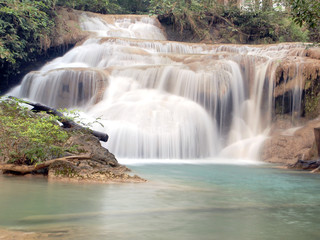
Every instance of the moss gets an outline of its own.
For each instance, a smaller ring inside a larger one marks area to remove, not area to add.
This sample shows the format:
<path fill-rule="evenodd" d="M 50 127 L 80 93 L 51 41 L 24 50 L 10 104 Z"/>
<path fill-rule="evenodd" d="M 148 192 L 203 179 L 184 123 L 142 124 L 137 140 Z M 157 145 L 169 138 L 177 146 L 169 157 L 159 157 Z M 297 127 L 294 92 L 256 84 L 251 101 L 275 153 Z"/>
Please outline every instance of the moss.
<path fill-rule="evenodd" d="M 319 107 L 320 95 L 316 94 L 312 94 L 307 96 L 306 97 L 305 109 L 306 117 L 310 118 L 314 118 L 318 116 L 319 114 Z"/>
<path fill-rule="evenodd" d="M 316 81 L 307 80 L 305 86 L 306 91 L 305 98 L 305 102 L 304 106 L 305 116 L 308 118 L 314 118 L 318 116 L 319 115 L 320 105 L 320 95 L 319 90 L 320 92 L 320 86 L 318 82 Z"/>
<path fill-rule="evenodd" d="M 62 169 L 56 169 L 54 175 L 57 176 L 70 177 L 74 177 L 78 176 L 78 172 L 71 168 L 64 168 Z"/>
<path fill-rule="evenodd" d="M 78 177 L 79 175 L 79 173 L 75 166 L 69 162 L 59 161 L 58 161 L 51 164 L 50 169 L 53 170 L 54 174 L 54 176 L 59 176 L 71 178 Z"/>

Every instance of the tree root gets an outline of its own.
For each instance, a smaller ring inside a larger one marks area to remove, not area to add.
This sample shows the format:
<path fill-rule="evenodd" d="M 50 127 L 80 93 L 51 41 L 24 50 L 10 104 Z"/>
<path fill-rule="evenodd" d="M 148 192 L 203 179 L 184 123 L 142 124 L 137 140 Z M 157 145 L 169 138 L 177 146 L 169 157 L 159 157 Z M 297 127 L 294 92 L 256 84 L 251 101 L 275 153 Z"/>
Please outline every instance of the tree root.
<path fill-rule="evenodd" d="M 91 158 L 91 155 L 75 155 L 73 156 L 68 156 L 60 158 L 58 158 L 50 160 L 34 165 L 25 165 L 5 164 L 0 164 L 0 170 L 5 171 L 3 172 L 7 171 L 19 173 L 24 175 L 25 174 L 34 172 L 48 167 L 55 162 L 60 161 L 70 162 L 68 161 L 73 159 L 80 160 L 86 160 Z"/>

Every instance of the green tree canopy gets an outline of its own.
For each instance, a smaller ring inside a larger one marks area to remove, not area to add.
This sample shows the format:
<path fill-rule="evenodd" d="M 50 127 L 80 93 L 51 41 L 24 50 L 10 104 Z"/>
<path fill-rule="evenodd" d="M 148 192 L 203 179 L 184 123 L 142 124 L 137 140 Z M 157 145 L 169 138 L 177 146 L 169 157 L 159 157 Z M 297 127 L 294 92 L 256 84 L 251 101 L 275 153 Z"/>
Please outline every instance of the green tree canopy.
<path fill-rule="evenodd" d="M 33 59 L 34 55 L 39 53 L 48 48 L 50 36 L 52 30 L 55 24 L 53 19 L 54 11 L 53 13 L 54 4 L 54 0 L 40 0 L 36 1 L 28 0 L 0 0 L 0 68 L 10 69 L 14 71 L 19 67 L 21 62 L 25 61 L 29 61 Z"/>
<path fill-rule="evenodd" d="M 295 22 L 300 24 L 300 27 L 305 21 L 310 27 L 314 28 L 320 25 L 320 1 L 318 0 L 288 0 L 288 2 L 291 7 L 291 13 L 293 16 Z"/>

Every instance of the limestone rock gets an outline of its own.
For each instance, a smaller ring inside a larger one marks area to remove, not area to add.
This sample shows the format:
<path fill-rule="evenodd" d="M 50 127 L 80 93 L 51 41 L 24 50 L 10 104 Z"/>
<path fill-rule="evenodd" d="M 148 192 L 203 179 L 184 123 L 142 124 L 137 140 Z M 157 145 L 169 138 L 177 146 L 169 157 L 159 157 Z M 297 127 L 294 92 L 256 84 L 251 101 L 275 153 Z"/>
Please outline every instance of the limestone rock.
<path fill-rule="evenodd" d="M 100 163 L 90 159 L 86 160 L 79 160 L 75 159 L 75 160 L 68 162 L 62 161 L 58 161 L 50 165 L 48 175 L 49 180 L 55 180 L 77 182 L 100 182 L 104 183 L 117 182 L 145 182 L 145 180 L 136 175 L 132 176 L 128 174 L 128 170 L 126 167 L 119 165 L 115 167 L 108 165 Z"/>
<path fill-rule="evenodd" d="M 262 152 L 262 160 L 273 163 L 289 164 L 293 164 L 299 160 L 310 160 L 314 159 L 315 155 L 313 152 L 315 138 L 314 135 L 314 128 L 319 127 L 320 125 L 320 120 L 318 119 L 308 122 L 304 126 L 298 127 L 293 127 L 290 122 L 290 118 L 285 120 L 279 121 L 275 123 L 270 137 L 266 141 L 263 147 Z M 288 128 L 289 125 L 292 128 Z"/>
<path fill-rule="evenodd" d="M 302 95 L 301 102 L 301 110 L 300 114 L 309 118 L 312 119 L 318 116 L 320 109 L 320 50 L 317 48 L 303 49 L 302 47 L 301 51 L 294 56 L 288 56 L 278 64 L 275 74 L 275 82 L 274 95 L 276 108 L 275 111 L 278 114 L 290 113 L 291 109 L 290 106 L 292 93 L 300 87 Z"/>
<path fill-rule="evenodd" d="M 52 180 L 74 181 L 97 182 L 145 182 L 145 180 L 136 175 L 132 176 L 127 173 L 131 170 L 126 167 L 119 164 L 114 155 L 100 145 L 100 141 L 95 137 L 90 134 L 80 133 L 73 136 L 66 142 L 65 146 L 68 147 L 76 145 L 78 146 L 78 151 L 85 154 L 90 155 L 90 159 L 74 159 L 67 162 L 56 162 L 49 167 L 48 178 Z"/>
<path fill-rule="evenodd" d="M 77 144 L 79 152 L 90 154 L 92 159 L 93 160 L 104 165 L 109 165 L 114 167 L 119 166 L 119 165 L 114 155 L 111 153 L 106 149 L 102 147 L 98 139 L 90 134 L 78 134 L 68 138 L 70 139 L 66 142 L 65 147 L 70 147 Z"/>

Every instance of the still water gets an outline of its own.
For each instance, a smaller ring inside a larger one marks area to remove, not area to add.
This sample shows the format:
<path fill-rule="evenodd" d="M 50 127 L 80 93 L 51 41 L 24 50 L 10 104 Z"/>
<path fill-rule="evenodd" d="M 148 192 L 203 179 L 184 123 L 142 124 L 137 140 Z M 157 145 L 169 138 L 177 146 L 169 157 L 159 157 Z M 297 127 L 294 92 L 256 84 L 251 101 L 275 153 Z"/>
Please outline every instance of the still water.
<path fill-rule="evenodd" d="M 293 240 L 312 239 L 320 239 L 320 175 L 316 175 L 273 168 L 267 165 L 179 164 L 149 164 L 128 166 L 137 174 L 149 180 L 146 184 L 84 184 L 48 182 L 47 179 L 0 176 L 0 228 L 58 234 L 59 239 L 179 239 L 245 240 L 289 239 Z"/>

